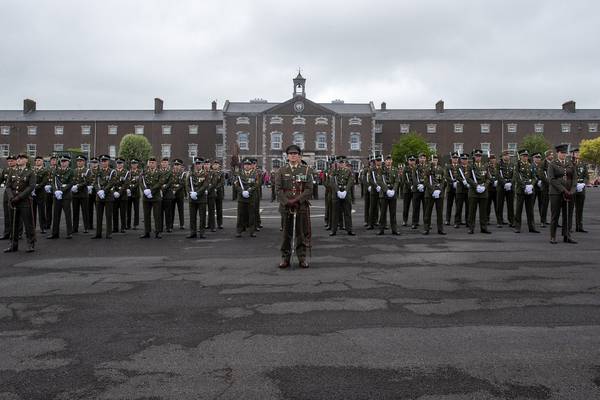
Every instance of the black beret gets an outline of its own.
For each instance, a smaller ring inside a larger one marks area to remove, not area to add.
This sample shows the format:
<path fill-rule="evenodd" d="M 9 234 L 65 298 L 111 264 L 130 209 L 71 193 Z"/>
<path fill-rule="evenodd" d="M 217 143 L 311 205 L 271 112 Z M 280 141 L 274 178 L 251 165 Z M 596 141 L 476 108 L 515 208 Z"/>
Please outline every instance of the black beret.
<path fill-rule="evenodd" d="M 287 146 L 286 151 L 285 149 L 286 154 L 288 154 L 292 152 L 297 152 L 295 153 L 301 154 L 301 150 L 300 147 L 294 144 Z"/>

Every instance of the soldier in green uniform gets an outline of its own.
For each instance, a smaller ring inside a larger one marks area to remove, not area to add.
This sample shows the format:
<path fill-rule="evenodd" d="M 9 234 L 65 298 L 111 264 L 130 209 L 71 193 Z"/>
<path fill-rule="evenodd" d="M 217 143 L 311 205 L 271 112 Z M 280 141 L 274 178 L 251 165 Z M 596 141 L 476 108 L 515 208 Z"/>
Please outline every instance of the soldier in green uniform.
<path fill-rule="evenodd" d="M 162 224 L 161 201 L 161 191 L 163 187 L 164 180 L 168 178 L 162 171 L 157 168 L 157 162 L 155 157 L 148 158 L 148 166 L 141 175 L 140 184 L 140 188 L 143 193 L 143 202 L 142 200 L 144 219 L 144 234 L 139 237 L 143 239 L 150 238 L 151 226 L 151 214 L 154 219 L 155 235 L 155 239 L 161 239 Z"/>
<path fill-rule="evenodd" d="M 117 183 L 116 174 L 114 170 L 110 166 L 110 157 L 107 155 L 100 156 L 101 166 L 96 173 L 93 183 L 97 199 L 96 200 L 96 235 L 91 238 L 94 239 L 101 239 L 103 228 L 102 229 L 104 214 L 106 214 L 106 239 L 112 239 L 112 227 L 113 219 L 112 215 L 113 211 L 113 203 L 114 199 L 113 194 L 113 189 Z"/>
<path fill-rule="evenodd" d="M 116 161 L 115 178 L 116 182 L 112 189 L 113 201 L 113 220 L 112 233 L 125 233 L 127 200 L 127 192 L 126 192 L 129 182 L 129 172 L 125 167 L 125 160 L 121 158 L 117 158 Z M 119 227 L 119 221 L 120 223 L 120 230 Z"/>
<path fill-rule="evenodd" d="M 52 189 L 52 184 L 49 184 L 50 188 L 47 190 L 45 202 L 46 206 L 47 225 L 44 230 L 50 230 L 51 228 L 53 212 L 54 196 Z M 49 171 L 50 179 L 52 179 L 54 172 L 58 167 L 58 156 L 52 155 L 49 160 Z"/>
<path fill-rule="evenodd" d="M 507 223 L 503 220 L 504 216 L 504 203 L 506 202 L 509 227 L 514 228 L 514 191 L 512 187 L 512 184 L 514 172 L 514 165 L 510 160 L 511 150 L 504 150 L 502 157 L 498 164 L 498 175 L 497 201 L 498 213 L 502 221 L 498 224 L 499 228 Z"/>
<path fill-rule="evenodd" d="M 92 184 L 90 169 L 85 166 L 87 160 L 85 156 L 79 155 L 76 159 L 76 166 L 74 173 L 73 185 L 71 188 L 73 200 L 72 199 L 73 211 L 73 232 L 77 234 L 79 227 L 79 215 L 81 210 L 84 228 L 84 233 L 88 233 L 89 226 L 88 215 L 89 215 L 88 208 L 89 204 L 88 197 L 88 186 Z"/>
<path fill-rule="evenodd" d="M 333 174 L 331 178 L 332 204 L 331 210 L 332 214 L 332 220 L 330 236 L 336 236 L 339 224 L 341 218 L 348 235 L 354 236 L 351 216 L 352 208 L 352 198 L 351 189 L 354 184 L 354 176 L 350 167 L 348 168 L 345 157 L 341 157 L 338 161 L 339 168 Z"/>
<path fill-rule="evenodd" d="M 403 221 L 402 225 L 406 227 L 408 223 L 409 213 L 411 207 L 413 192 L 413 172 L 416 167 L 416 158 L 414 155 L 410 155 L 407 159 L 408 165 L 404 168 L 402 176 L 402 184 L 403 206 Z"/>
<path fill-rule="evenodd" d="M 96 180 L 99 169 L 99 162 L 98 158 L 94 157 L 90 159 L 90 179 L 91 183 L 88 187 L 88 215 L 89 229 L 94 231 L 94 212 L 96 209 L 96 197 L 97 199 L 96 187 L 94 183 Z"/>
<path fill-rule="evenodd" d="M 328 164 L 328 168 L 325 174 L 325 180 L 324 184 L 325 188 L 325 213 L 324 217 L 326 230 L 332 230 L 333 213 L 332 209 L 334 202 L 334 196 L 331 185 L 333 175 L 337 169 L 337 161 L 335 155 Z"/>
<path fill-rule="evenodd" d="M 446 173 L 445 177 L 446 183 L 446 203 L 445 224 L 449 226 L 452 219 L 452 209 L 455 203 L 456 199 L 459 176 L 459 154 L 455 152 L 451 154 L 451 158 L 450 162 L 446 167 Z M 457 224 L 460 224 L 460 214 L 455 215 L 455 221 L 458 216 L 458 220 Z"/>
<path fill-rule="evenodd" d="M 577 182 L 574 197 L 575 220 L 576 232 L 587 233 L 587 232 L 583 227 L 583 212 L 586 194 L 586 186 L 589 181 L 589 177 L 588 164 L 580 158 L 580 153 L 578 148 L 572 149 L 572 161 L 575 165 L 577 177 Z M 573 208 L 568 211 L 570 212 L 569 221 L 571 224 L 568 229 L 572 232 Z"/>
<path fill-rule="evenodd" d="M 260 213 L 260 204 L 262 197 L 263 174 L 261 168 L 257 164 L 257 159 L 252 157 L 252 166 L 255 176 L 257 183 L 257 191 L 254 198 L 255 203 L 254 208 L 255 216 L 256 230 L 259 231 L 263 228 Z"/>
<path fill-rule="evenodd" d="M 554 153 L 550 150 L 545 151 L 545 158 L 542 163 L 542 167 L 538 171 L 538 179 L 542 182 L 541 195 L 542 198 L 541 203 L 540 217 L 541 219 L 541 226 L 544 227 L 548 224 L 547 217 L 547 213 L 550 200 L 549 194 L 550 182 L 548 178 L 548 165 L 552 162 L 554 158 Z"/>
<path fill-rule="evenodd" d="M 533 161 L 531 164 L 532 172 L 536 179 L 536 183 L 534 186 L 534 210 L 537 201 L 538 207 L 538 211 L 541 217 L 542 209 L 542 194 L 543 182 L 539 179 L 540 174 L 540 170 L 542 167 L 541 153 L 537 152 L 539 153 L 534 153 L 532 157 Z"/>
<path fill-rule="evenodd" d="M 60 161 L 60 167 L 54 170 L 52 176 L 52 187 L 54 195 L 52 225 L 52 232 L 48 239 L 59 239 L 61 215 L 65 213 L 66 230 L 67 232 L 66 239 L 71 239 L 73 227 L 72 224 L 72 208 L 71 210 L 72 194 L 71 189 L 74 182 L 74 173 L 70 166 L 70 157 L 67 155 L 63 155 Z"/>
<path fill-rule="evenodd" d="M 556 232 L 559 216 L 562 211 L 562 233 L 564 243 L 578 243 L 571 238 L 568 223 L 568 211 L 569 203 L 573 202 L 574 194 L 576 190 L 577 174 L 577 168 L 572 162 L 566 159 L 568 145 L 556 145 L 557 159 L 548 164 L 548 178 L 550 182 L 550 187 L 549 191 L 551 208 L 550 243 L 556 244 Z"/>
<path fill-rule="evenodd" d="M 379 231 L 378 235 L 383 235 L 387 224 L 387 216 L 389 212 L 390 223 L 390 227 L 393 235 L 398 235 L 396 213 L 397 201 L 400 183 L 398 170 L 393 165 L 393 160 L 391 155 L 387 155 L 386 158 L 384 167 L 377 183 L 381 188 L 379 193 L 380 197 L 380 208 Z"/>
<path fill-rule="evenodd" d="M 488 154 L 488 160 L 489 162 L 487 168 L 489 177 L 490 177 L 488 188 L 488 200 L 487 215 L 488 223 L 490 220 L 491 212 L 492 208 L 494 210 L 497 224 L 501 226 L 501 219 L 498 213 L 497 200 L 497 190 L 499 182 L 497 174 L 497 160 L 495 154 Z"/>
<path fill-rule="evenodd" d="M 253 168 L 253 164 L 250 158 L 243 159 L 243 168 L 235 178 L 234 184 L 237 188 L 238 197 L 237 206 L 237 218 L 236 237 L 241 237 L 243 231 L 248 231 L 251 238 L 256 236 L 256 214 L 254 208 L 256 205 L 256 201 L 254 198 L 258 192 L 258 183 L 256 177 L 256 172 Z"/>
<path fill-rule="evenodd" d="M 437 222 L 437 232 L 441 235 L 445 235 L 443 227 L 443 217 L 444 207 L 443 207 L 445 187 L 446 177 L 446 171 L 443 167 L 439 165 L 439 155 L 433 154 L 430 166 L 425 171 L 425 175 L 424 180 L 426 189 L 425 194 L 424 225 L 423 235 L 428 235 L 431 228 L 431 218 L 434 205 L 435 205 Z"/>
<path fill-rule="evenodd" d="M 28 245 L 27 252 L 33 252 L 35 243 L 35 231 L 33 223 L 31 194 L 35 188 L 36 180 L 34 172 L 27 166 L 28 158 L 26 154 L 18 154 L 17 166 L 8 177 L 5 183 L 5 194 L 10 208 L 9 211 L 12 214 L 10 218 L 11 223 L 10 232 L 10 246 L 3 252 L 13 252 L 18 251 L 19 230 L 24 224 Z"/>
<path fill-rule="evenodd" d="M 225 176 L 222 170 L 221 166 L 221 162 L 216 158 L 213 163 L 213 168 L 215 172 L 215 176 L 217 177 L 215 203 L 216 213 L 217 229 L 223 229 L 223 204 L 225 189 Z"/>
<path fill-rule="evenodd" d="M 274 165 L 272 169 L 270 174 L 271 176 L 270 185 L 271 183 L 271 202 L 274 202 L 276 199 L 276 177 L 278 173 L 279 167 L 279 165 Z"/>
<path fill-rule="evenodd" d="M 527 150 L 522 150 L 519 152 L 520 158 L 515 167 L 512 184 L 513 190 L 516 195 L 516 212 L 514 218 L 514 228 L 516 233 L 521 233 L 521 221 L 523 205 L 525 206 L 529 232 L 534 233 L 540 233 L 535 227 L 533 211 L 534 209 L 534 188 L 537 182 L 537 178 L 528 159 L 529 154 Z"/>
<path fill-rule="evenodd" d="M 458 228 L 462 223 L 462 211 L 464 206 L 465 216 L 465 225 L 469 228 L 469 200 L 470 186 L 466 178 L 467 171 L 469 167 L 469 157 L 465 154 L 460 155 L 460 164 L 458 169 L 459 177 L 458 186 L 457 184 L 456 213 L 457 213 L 459 222 L 453 227 Z"/>
<path fill-rule="evenodd" d="M 370 197 L 370 192 L 368 188 L 371 186 L 368 183 L 368 178 L 371 166 L 372 166 L 372 161 L 369 157 L 368 163 L 365 164 L 361 171 L 359 176 L 361 187 L 361 195 L 364 201 L 364 225 L 365 227 L 369 226 Z"/>
<path fill-rule="evenodd" d="M 186 178 L 186 189 L 188 193 L 189 203 L 190 233 L 186 238 L 197 238 L 198 234 L 201 239 L 205 239 L 206 210 L 207 202 L 208 187 L 210 183 L 210 173 L 203 168 L 204 159 L 197 157 L 194 162 L 194 170 L 190 172 Z M 199 216 L 199 226 L 197 222 Z"/>
<path fill-rule="evenodd" d="M 45 227 L 48 225 L 45 205 L 46 197 L 46 187 L 49 186 L 51 191 L 50 180 L 50 173 L 48 169 L 44 167 L 44 161 L 42 156 L 35 156 L 35 164 L 33 171 L 36 177 L 36 183 L 35 188 L 32 192 L 33 206 L 33 221 L 34 227 L 39 224 L 40 230 L 42 234 L 46 233 Z"/>
<path fill-rule="evenodd" d="M 6 240 L 10 238 L 11 229 L 10 214 L 8 198 L 7 194 L 5 191 L 3 198 L 4 227 L 4 233 L 1 239 Z M 8 178 L 12 176 L 16 168 L 16 157 L 13 155 L 9 155 L 7 158 L 7 167 L 2 172 L 2 179 L 0 183 L 6 184 L 8 182 Z"/>
<path fill-rule="evenodd" d="M 378 222 L 379 217 L 380 197 L 381 186 L 376 183 L 380 180 L 383 172 L 382 163 L 382 155 L 377 155 L 374 159 L 374 166 L 370 170 L 367 176 L 367 181 L 370 198 L 369 202 L 370 206 L 369 211 L 369 225 L 367 230 L 373 230 Z"/>
<path fill-rule="evenodd" d="M 418 163 L 412 171 L 413 192 L 412 195 L 413 210 L 412 221 L 412 229 L 416 229 L 419 225 L 421 208 L 424 208 L 425 180 L 424 182 L 426 167 L 427 169 L 426 163 L 427 159 L 425 153 L 420 153 Z"/>
<path fill-rule="evenodd" d="M 177 207 L 180 231 L 184 229 L 184 201 L 186 194 L 186 189 L 185 187 L 187 175 L 183 167 L 183 161 L 180 159 L 175 159 L 173 163 L 173 186 L 174 198 L 172 202 L 171 214 L 172 216 L 170 229 L 174 229 L 175 209 Z"/>
<path fill-rule="evenodd" d="M 126 229 L 130 229 L 137 230 L 139 225 L 139 213 L 140 191 L 140 179 L 142 172 L 139 166 L 139 161 L 133 158 L 130 162 L 129 180 L 126 184 L 127 190 L 127 213 Z M 133 227 L 132 224 L 132 213 L 133 215 Z"/>
<path fill-rule="evenodd" d="M 173 186 L 173 174 L 170 167 L 169 157 L 162 157 L 160 171 L 163 176 L 162 180 L 161 195 L 161 209 L 160 230 L 162 233 L 165 229 L 167 233 L 172 232 L 171 225 L 172 227 L 173 215 L 171 214 L 172 204 L 174 197 L 172 188 Z"/>
<path fill-rule="evenodd" d="M 285 208 L 285 218 L 282 244 L 281 249 L 282 259 L 278 268 L 289 268 L 292 254 L 292 246 L 295 246 L 300 268 L 308 268 L 309 264 L 306 258 L 306 249 L 311 247 L 310 199 L 312 194 L 312 169 L 307 165 L 302 165 L 300 159 L 301 149 L 296 145 L 291 145 L 286 148 L 286 153 L 288 157 L 288 164 L 281 168 L 280 175 L 279 197 L 281 203 Z M 295 233 L 296 239 L 295 243 L 292 242 Z"/>
<path fill-rule="evenodd" d="M 491 233 L 487 228 L 487 201 L 488 195 L 487 188 L 489 184 L 489 177 L 487 168 L 482 161 L 482 151 L 478 149 L 474 151 L 474 161 L 467 169 L 466 174 L 466 179 L 469 186 L 469 234 L 473 234 L 475 225 L 477 210 L 479 208 L 480 231 L 487 234 Z"/>

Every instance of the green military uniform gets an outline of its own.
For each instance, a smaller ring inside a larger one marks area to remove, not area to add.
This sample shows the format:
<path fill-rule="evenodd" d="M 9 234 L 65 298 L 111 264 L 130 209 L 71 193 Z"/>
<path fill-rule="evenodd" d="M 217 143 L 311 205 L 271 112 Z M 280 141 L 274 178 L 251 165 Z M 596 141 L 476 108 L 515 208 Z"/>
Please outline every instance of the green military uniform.
<path fill-rule="evenodd" d="M 461 157 L 461 162 L 457 170 L 458 172 L 458 179 L 456 191 L 456 215 L 454 228 L 458 228 L 462 223 L 462 212 L 464 207 L 465 215 L 465 224 L 469 226 L 469 194 L 470 186 L 466 178 L 468 166 L 468 164 L 463 163 L 464 160 L 468 160 L 468 156 L 464 153 Z"/>
<path fill-rule="evenodd" d="M 168 168 L 161 168 L 160 171 L 162 175 L 161 198 L 161 207 L 160 232 L 166 231 L 167 232 L 172 232 L 171 228 L 173 220 L 173 216 L 171 212 L 172 208 L 172 203 L 174 199 L 173 186 L 173 174 L 171 169 L 167 167 Z M 167 161 L 169 160 L 163 157 L 163 161 Z"/>
<path fill-rule="evenodd" d="M 96 209 L 96 200 L 97 198 L 96 187 L 94 183 L 96 180 L 99 169 L 98 163 L 98 159 L 94 157 L 90 161 L 90 181 L 91 183 L 88 187 L 88 221 L 90 230 L 94 230 L 94 213 Z"/>
<path fill-rule="evenodd" d="M 387 215 L 389 214 L 391 233 L 395 235 L 398 234 L 396 213 L 397 201 L 400 185 L 399 174 L 397 168 L 390 166 L 383 166 L 381 174 L 377 183 L 381 188 L 379 195 L 380 208 L 379 231 L 378 235 L 383 235 L 387 224 Z M 391 160 L 391 154 L 386 157 Z"/>
<path fill-rule="evenodd" d="M 88 233 L 90 226 L 88 218 L 89 214 L 88 208 L 89 206 L 89 197 L 88 188 L 92 183 L 92 175 L 90 169 L 84 166 L 80 168 L 79 167 L 75 168 L 72 190 L 73 222 L 73 232 L 77 234 L 79 227 L 79 221 L 80 209 L 81 211 L 84 228 L 84 233 Z M 77 159 L 87 161 L 80 155 Z"/>
<path fill-rule="evenodd" d="M 368 188 L 370 187 L 368 181 L 368 177 L 370 169 L 369 165 L 365 165 L 361 171 L 359 178 L 361 186 L 361 195 L 364 200 L 364 226 L 369 226 L 369 222 L 370 218 L 369 219 L 370 205 L 370 192 Z"/>
<path fill-rule="evenodd" d="M 44 167 L 34 167 L 33 171 L 36 177 L 36 183 L 34 191 L 32 192 L 33 204 L 33 219 L 34 227 L 39 225 L 41 233 L 45 233 L 46 226 L 50 225 L 47 219 L 51 217 L 46 214 L 46 188 L 51 191 L 50 179 L 50 170 Z"/>
<path fill-rule="evenodd" d="M 446 177 L 446 171 L 444 167 L 432 164 L 425 171 L 425 175 L 424 180 L 426 189 L 425 192 L 424 226 L 423 234 L 428 234 L 431 229 L 431 218 L 434 206 L 436 210 L 437 226 L 437 230 L 438 234 L 445 235 L 443 227 L 444 198 Z"/>
<path fill-rule="evenodd" d="M 260 204 L 262 197 L 263 171 L 259 168 L 255 167 L 254 169 L 256 182 L 257 182 L 257 191 L 254 198 L 255 203 L 254 207 L 256 227 L 259 231 L 262 227 L 262 223 L 260 213 Z M 256 166 L 257 159 L 252 159 L 254 166 Z"/>
<path fill-rule="evenodd" d="M 588 164 L 584 161 L 578 158 L 574 163 L 576 169 L 577 181 L 576 189 L 574 195 L 575 222 L 576 232 L 586 232 L 583 228 L 583 212 L 586 194 L 586 186 L 589 180 Z M 572 231 L 572 224 L 573 220 L 572 215 L 572 209 L 570 209 L 571 214 L 569 218 L 570 225 L 568 230 Z M 573 152 L 577 151 L 578 150 L 573 150 Z"/>
<path fill-rule="evenodd" d="M 412 219 L 412 229 L 416 229 L 419 225 L 420 219 L 420 212 L 422 208 L 424 209 L 425 182 L 426 166 L 424 163 L 419 162 L 411 171 L 412 175 L 413 188 L 412 199 L 412 206 L 413 210 Z"/>
<path fill-rule="evenodd" d="M 106 213 L 106 238 L 109 239 L 112 237 L 113 209 L 113 204 L 114 198 L 113 193 L 113 189 L 117 184 L 116 172 L 107 165 L 106 163 L 103 167 L 99 168 L 95 175 L 95 179 L 93 183 L 96 195 L 96 235 L 91 238 L 96 239 L 100 239 L 102 236 L 103 227 L 102 227 L 104 215 Z M 109 156 L 105 155 L 100 158 L 105 163 L 110 160 Z"/>
<path fill-rule="evenodd" d="M 196 238 L 199 231 L 200 238 L 205 238 L 206 213 L 208 189 L 210 182 L 210 172 L 205 170 L 200 166 L 204 161 L 200 158 L 196 158 L 195 163 L 199 168 L 189 172 L 185 182 L 189 200 L 190 233 L 186 238 Z M 198 218 L 199 215 L 199 225 L 197 224 Z"/>
<path fill-rule="evenodd" d="M 411 161 L 415 161 L 416 158 L 413 155 L 408 158 L 409 163 L 404 169 L 402 175 L 401 174 L 402 179 L 401 183 L 402 187 L 403 209 L 403 221 L 402 225 L 407 226 L 408 222 L 409 214 L 411 207 L 412 202 L 413 186 L 413 170 L 416 166 L 414 164 L 410 164 Z"/>
<path fill-rule="evenodd" d="M 542 192 L 543 184 L 539 179 L 539 171 L 542 167 L 541 158 L 541 154 L 536 152 L 533 156 L 533 161 L 531 165 L 532 172 L 536 179 L 536 183 L 534 186 L 534 210 L 536 202 L 538 206 L 538 211 L 541 217 L 542 210 L 542 206 L 543 196 Z"/>
<path fill-rule="evenodd" d="M 333 218 L 333 213 L 332 209 L 334 200 L 331 181 L 335 172 L 337 163 L 335 162 L 330 163 L 325 176 L 325 180 L 324 184 L 325 188 L 325 213 L 324 217 L 325 221 L 325 226 L 327 230 L 332 230 Z"/>
<path fill-rule="evenodd" d="M 446 166 L 445 176 L 446 186 L 446 208 L 445 217 L 446 225 L 450 225 L 452 218 L 452 209 L 457 199 L 457 191 L 460 178 L 458 169 L 460 164 L 458 162 L 459 156 L 457 152 L 451 154 L 452 161 Z M 454 219 L 456 225 L 460 225 L 461 221 L 461 213 L 457 211 Z"/>
<path fill-rule="evenodd" d="M 46 192 L 45 197 L 46 195 L 45 201 L 46 207 L 47 225 L 44 230 L 50 230 L 51 228 L 53 212 L 54 196 L 52 189 L 52 184 L 50 184 L 50 189 Z M 58 167 L 57 165 L 52 166 L 52 163 L 49 167 L 50 180 L 52 179 L 54 172 Z M 51 163 L 52 161 L 57 159 L 56 156 L 52 156 L 50 159 Z"/>
<path fill-rule="evenodd" d="M 567 160 L 562 161 L 559 156 L 548 165 L 548 178 L 550 182 L 550 186 L 549 190 L 551 209 L 550 239 L 551 243 L 556 244 L 556 232 L 559 216 L 562 212 L 562 235 L 565 243 L 577 243 L 570 236 L 568 217 L 568 207 L 570 207 L 573 201 L 573 197 L 576 190 L 577 174 L 577 168 L 571 161 Z M 567 153 L 567 145 L 556 146 L 557 153 Z"/>
<path fill-rule="evenodd" d="M 216 190 L 215 205 L 216 211 L 217 229 L 223 229 L 223 204 L 225 189 L 225 175 L 220 168 L 220 162 L 219 167 L 215 172 L 218 178 L 216 185 Z M 215 163 L 219 163 L 216 160 Z"/>
<path fill-rule="evenodd" d="M 65 237 L 69 240 L 72 236 L 73 227 L 72 222 L 72 211 L 71 207 L 72 203 L 72 193 L 71 189 L 74 183 L 74 172 L 68 166 L 64 168 L 62 166 L 54 170 L 52 176 L 52 187 L 54 195 L 52 223 L 52 234 L 47 238 L 52 239 L 57 239 L 59 236 L 61 216 L 64 212 L 65 217 L 67 236 Z M 64 160 L 69 161 L 71 160 L 67 157 L 63 156 L 61 160 L 61 165 Z"/>
<path fill-rule="evenodd" d="M 352 208 L 352 193 L 351 189 L 354 184 L 354 176 L 351 170 L 343 166 L 344 159 L 340 159 L 342 166 L 334 171 L 330 179 L 332 198 L 331 210 L 332 216 L 331 230 L 330 237 L 335 235 L 342 219 L 343 225 L 349 235 L 354 235 L 351 216 Z"/>
<path fill-rule="evenodd" d="M 512 187 L 512 184 L 514 172 L 514 165 L 512 162 L 501 159 L 498 163 L 498 171 L 497 175 L 498 179 L 497 196 L 497 202 L 498 214 L 501 220 L 498 226 L 505 225 L 504 216 L 504 204 L 506 201 L 508 221 L 510 227 L 514 227 L 514 191 Z M 505 150 L 504 154 L 508 153 Z"/>
<path fill-rule="evenodd" d="M 375 161 L 375 165 L 370 168 L 367 177 L 368 190 L 370 199 L 369 200 L 369 213 L 368 230 L 373 230 L 379 219 L 380 195 L 382 187 L 376 183 L 381 179 L 381 174 L 383 173 L 383 169 L 381 165 L 377 165 L 377 162 L 381 162 L 382 160 L 381 156 L 376 156 Z"/>
<path fill-rule="evenodd" d="M 248 231 L 251 237 L 256 237 L 256 215 L 255 208 L 257 203 L 254 197 L 258 195 L 259 187 L 255 170 L 242 168 L 235 178 L 234 184 L 237 188 L 238 197 L 237 202 L 237 237 L 241 237 L 242 231 Z M 252 161 L 246 157 L 243 162 L 244 165 L 251 165 Z"/>
<path fill-rule="evenodd" d="M 124 160 L 120 158 L 116 160 L 117 164 L 117 168 L 115 170 L 115 184 L 112 189 L 113 195 L 113 221 L 112 232 L 115 233 L 120 232 L 125 234 L 127 206 L 127 189 L 129 185 L 129 171 L 124 166 Z M 120 164 L 121 168 L 118 168 Z"/>
<path fill-rule="evenodd" d="M 4 192 L 3 199 L 4 227 L 4 233 L 2 237 L 3 240 L 9 239 L 11 230 L 10 215 L 8 197 L 6 191 Z M 8 167 L 2 170 L 0 180 L 0 184 L 7 184 L 9 177 L 13 176 L 15 168 L 13 167 Z M 9 155 L 6 160 L 16 160 L 16 157 L 13 155 Z"/>
<path fill-rule="evenodd" d="M 512 182 L 513 190 L 516 195 L 516 210 L 514 218 L 514 227 L 516 233 L 520 233 L 521 227 L 521 221 L 523 205 L 525 206 L 529 232 L 539 233 L 535 227 L 533 211 L 534 209 L 534 188 L 537 182 L 537 178 L 529 161 L 519 160 L 516 164 Z M 526 149 L 518 153 L 522 156 L 529 155 Z"/>
<path fill-rule="evenodd" d="M 550 162 L 549 157 L 552 153 L 549 149 L 546 153 L 546 158 L 542 162 L 542 166 L 538 170 L 538 185 L 541 181 L 541 199 L 540 210 L 541 226 L 544 227 L 548 224 L 547 217 L 547 213 L 550 201 L 549 193 L 550 183 L 548 176 L 548 169 Z"/>
<path fill-rule="evenodd" d="M 31 194 L 35 188 L 36 182 L 36 178 L 34 172 L 26 166 L 22 167 L 19 166 L 11 170 L 5 181 L 5 196 L 9 205 L 11 214 L 10 219 L 11 224 L 10 231 L 10 246 L 4 252 L 12 252 L 18 250 L 19 231 L 24 224 L 27 241 L 29 246 L 27 250 L 29 252 L 34 251 L 35 237 L 35 231 L 33 223 Z M 23 153 L 18 158 L 28 158 Z"/>
<path fill-rule="evenodd" d="M 479 149 L 474 152 L 476 159 L 472 164 L 468 166 L 466 173 L 466 179 L 469 186 L 469 234 L 474 233 L 477 210 L 479 207 L 479 213 L 480 229 L 482 233 L 490 233 L 487 229 L 487 209 L 488 193 L 487 188 L 489 184 L 489 176 L 486 165 L 478 158 L 483 154 Z"/>
<path fill-rule="evenodd" d="M 141 174 L 140 187 L 143 193 L 143 200 L 142 200 L 144 219 L 144 233 L 140 238 L 149 238 L 151 230 L 151 213 L 154 220 L 155 236 L 158 240 L 161 238 L 160 233 L 162 230 L 162 217 L 161 206 L 162 198 L 161 191 L 163 188 L 164 180 L 169 177 L 157 168 L 148 168 Z M 152 157 L 148 161 L 156 161 L 156 159 Z"/>
<path fill-rule="evenodd" d="M 497 201 L 497 191 L 499 180 L 497 174 L 497 168 L 490 162 L 487 167 L 489 177 L 488 194 L 488 199 L 487 216 L 488 222 L 490 221 L 491 211 L 493 209 L 495 213 L 495 216 L 497 224 L 501 224 L 501 219 L 498 212 Z M 490 159 L 495 159 L 495 155 L 489 155 Z"/>
<path fill-rule="evenodd" d="M 139 214 L 140 192 L 140 180 L 142 172 L 139 168 L 134 169 L 130 169 L 129 179 L 126 184 L 127 190 L 127 196 L 126 229 L 136 229 L 139 225 Z M 131 160 L 131 165 L 138 165 L 138 160 Z M 133 226 L 132 223 L 132 214 L 133 216 Z"/>
<path fill-rule="evenodd" d="M 186 196 L 186 183 L 187 173 L 182 170 L 177 172 L 173 171 L 173 186 L 174 198 L 172 202 L 171 215 L 172 215 L 171 224 L 170 228 L 173 229 L 173 227 L 175 216 L 175 208 L 177 208 L 180 229 L 184 229 L 184 200 Z M 177 159 L 173 161 L 175 165 L 183 165 L 183 160 Z"/>

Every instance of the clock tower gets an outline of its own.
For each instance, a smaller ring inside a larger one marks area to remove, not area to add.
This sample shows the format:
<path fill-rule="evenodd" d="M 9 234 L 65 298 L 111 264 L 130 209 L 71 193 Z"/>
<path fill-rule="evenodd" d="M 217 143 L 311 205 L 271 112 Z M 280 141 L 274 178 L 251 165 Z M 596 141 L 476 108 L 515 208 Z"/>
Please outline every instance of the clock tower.
<path fill-rule="evenodd" d="M 299 69 L 298 75 L 293 79 L 294 87 L 293 95 L 294 97 L 299 96 L 305 97 L 305 84 L 306 80 L 301 74 L 300 70 Z"/>

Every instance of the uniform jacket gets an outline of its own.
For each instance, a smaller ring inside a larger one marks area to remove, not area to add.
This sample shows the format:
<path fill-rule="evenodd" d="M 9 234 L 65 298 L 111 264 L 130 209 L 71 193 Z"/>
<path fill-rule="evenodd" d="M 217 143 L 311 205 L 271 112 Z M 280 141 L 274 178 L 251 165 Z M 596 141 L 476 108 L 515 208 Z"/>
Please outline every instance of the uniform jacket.
<path fill-rule="evenodd" d="M 36 182 L 36 176 L 32 169 L 27 167 L 23 168 L 17 168 L 12 168 L 7 172 L 12 172 L 6 177 L 5 186 L 5 192 L 9 202 L 12 200 L 13 207 L 26 208 L 30 207 L 30 197 L 32 192 L 35 188 Z"/>
<path fill-rule="evenodd" d="M 105 194 L 105 199 L 103 200 L 98 197 L 97 201 L 114 201 L 113 193 L 113 189 L 117 183 L 116 171 L 110 168 L 104 169 L 100 167 L 95 175 L 94 186 L 96 193 L 96 197 L 100 190 L 103 190 Z"/>
<path fill-rule="evenodd" d="M 466 174 L 466 180 L 470 186 L 469 191 L 469 197 L 486 198 L 488 197 L 488 192 L 487 188 L 489 184 L 489 175 L 487 170 L 487 166 L 482 162 L 477 163 L 473 162 L 467 167 Z M 487 189 L 482 193 L 477 193 L 477 185 L 482 185 Z"/>
<path fill-rule="evenodd" d="M 440 190 L 440 198 L 443 198 L 445 188 L 446 178 L 446 172 L 445 168 L 439 165 L 435 166 L 431 165 L 425 171 L 425 185 L 426 189 L 425 194 L 426 197 L 432 197 L 433 191 Z"/>
<path fill-rule="evenodd" d="M 577 173 L 577 169 L 569 159 L 562 162 L 557 158 L 550 163 L 548 167 L 548 177 L 550 181 L 549 195 L 560 195 L 566 192 L 572 195 L 576 191 Z"/>
<path fill-rule="evenodd" d="M 53 192 L 59 190 L 63 192 L 62 199 L 67 200 L 72 198 L 71 189 L 73 185 L 74 181 L 74 173 L 72 169 L 68 168 L 64 169 L 58 168 L 53 171 L 52 176 L 52 180 L 51 184 L 53 188 Z"/>
<path fill-rule="evenodd" d="M 516 165 L 514 170 L 512 183 L 513 189 L 516 193 L 520 194 L 524 194 L 525 186 L 527 185 L 531 185 L 535 186 L 537 182 L 537 178 L 534 173 L 532 169 L 531 163 L 527 162 L 523 162 L 519 160 Z"/>
<path fill-rule="evenodd" d="M 280 168 L 280 184 L 278 192 L 281 206 L 288 208 L 287 204 L 288 200 L 297 200 L 298 211 L 305 212 L 310 205 L 309 200 L 311 199 L 313 192 L 312 174 L 312 170 L 309 166 L 300 164 L 294 168 L 289 164 L 288 164 Z"/>

